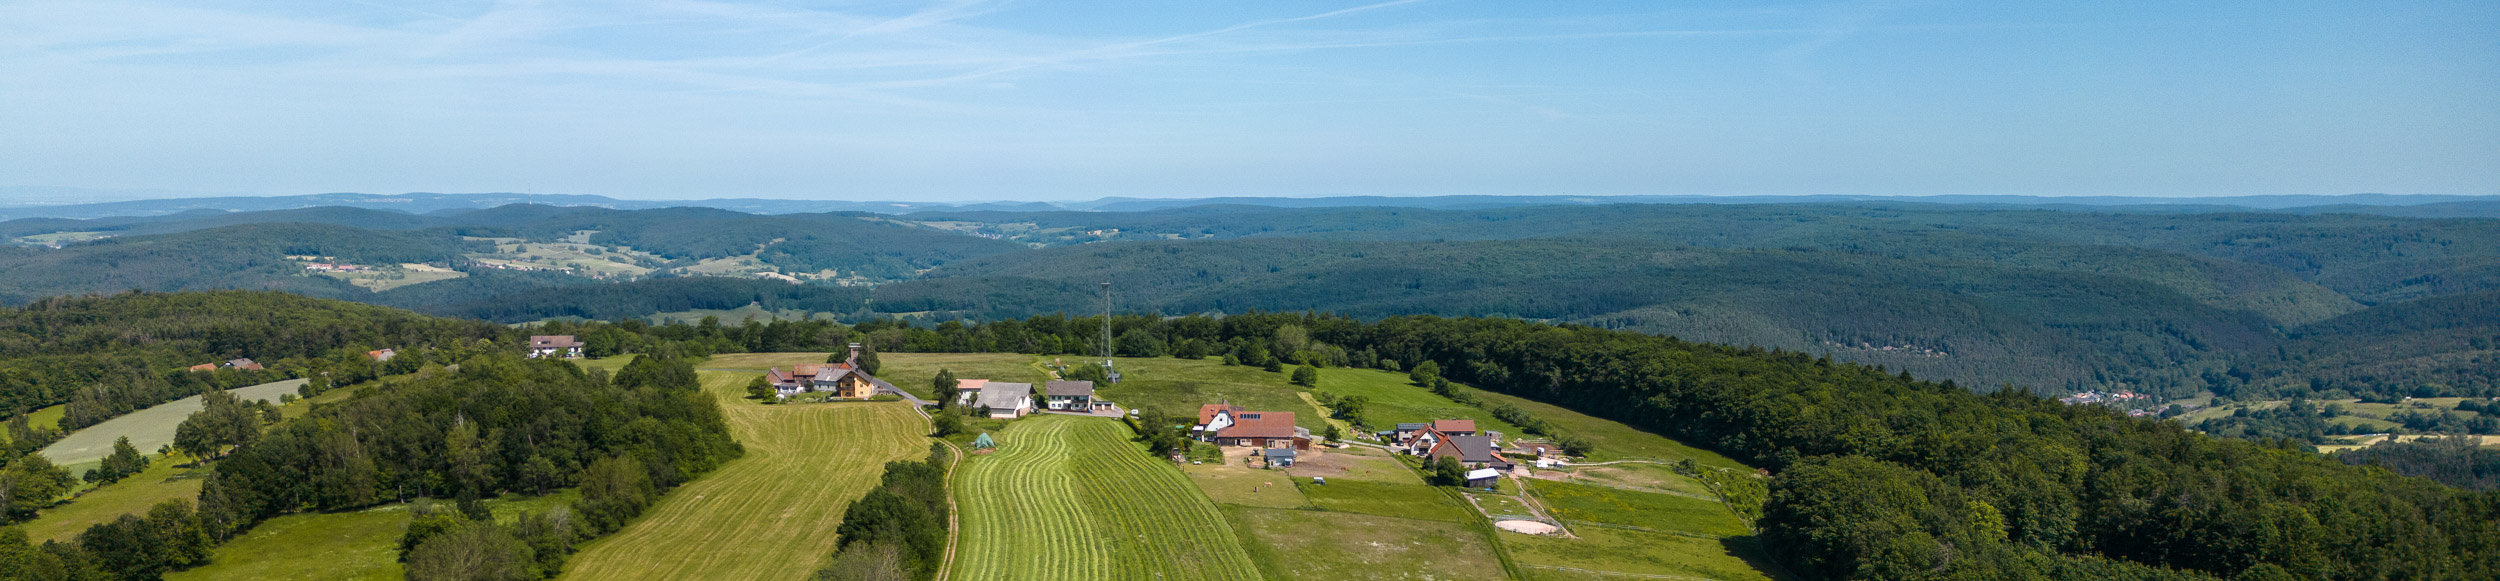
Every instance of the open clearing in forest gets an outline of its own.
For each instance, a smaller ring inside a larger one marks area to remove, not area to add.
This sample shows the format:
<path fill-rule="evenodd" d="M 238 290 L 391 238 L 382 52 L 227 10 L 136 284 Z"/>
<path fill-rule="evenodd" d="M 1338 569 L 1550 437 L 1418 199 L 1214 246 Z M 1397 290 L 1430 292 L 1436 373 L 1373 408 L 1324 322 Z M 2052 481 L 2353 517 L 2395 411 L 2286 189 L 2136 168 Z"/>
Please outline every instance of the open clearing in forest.
<path fill-rule="evenodd" d="M 71 433 L 41 451 L 48 459 L 61 466 L 83 468 L 85 464 L 96 462 L 111 454 L 114 442 L 121 437 L 128 436 L 141 453 L 152 454 L 160 447 L 171 442 L 179 424 L 204 406 L 200 396 L 192 396 L 113 418 Z M 232 389 L 228 391 L 246 401 L 265 400 L 276 403 L 282 394 L 296 393 L 305 380 L 294 379 Z"/>
<path fill-rule="evenodd" d="M 953 580 L 1259 579 L 1258 570 L 1214 504 L 1166 461 L 1153 458 L 1130 439 L 1132 433 L 1117 420 L 1043 414 L 1015 421 L 996 436 L 998 452 L 967 459 L 955 479 L 962 526 Z"/>
<path fill-rule="evenodd" d="M 746 455 L 673 491 L 625 529 L 589 544 L 567 564 L 566 579 L 800 579 L 808 577 L 832 553 L 843 511 L 878 482 L 887 461 L 926 458 L 929 423 L 903 402 L 884 402 L 817 405 L 764 405 L 745 399 L 744 386 L 757 375 L 751 372 L 701 371 L 704 389 L 720 401 L 734 437 L 745 446 Z M 824 353 L 807 354 L 747 354 L 720 357 L 699 366 L 708 369 L 751 366 L 758 369 L 785 361 L 822 362 Z"/>
<path fill-rule="evenodd" d="M 168 581 L 355 580 L 401 580 L 401 564 L 397 562 L 397 548 L 408 524 L 407 504 L 392 504 L 356 512 L 292 514 L 271 519 L 213 550 L 211 564 L 165 575 Z M 538 497 L 511 496 L 485 501 L 499 522 L 512 523 L 523 512 L 539 513 L 578 500 L 569 490 Z"/>
<path fill-rule="evenodd" d="M 177 454 L 173 456 L 153 456 L 146 470 L 115 483 L 95 488 L 66 503 L 41 511 L 37 518 L 22 525 L 35 544 L 47 540 L 70 541 L 91 526 L 116 519 L 125 514 L 144 514 L 155 504 L 171 499 L 195 499 L 209 472 L 206 467 L 192 468 L 178 467 L 177 463 L 189 461 L 188 457 Z"/>

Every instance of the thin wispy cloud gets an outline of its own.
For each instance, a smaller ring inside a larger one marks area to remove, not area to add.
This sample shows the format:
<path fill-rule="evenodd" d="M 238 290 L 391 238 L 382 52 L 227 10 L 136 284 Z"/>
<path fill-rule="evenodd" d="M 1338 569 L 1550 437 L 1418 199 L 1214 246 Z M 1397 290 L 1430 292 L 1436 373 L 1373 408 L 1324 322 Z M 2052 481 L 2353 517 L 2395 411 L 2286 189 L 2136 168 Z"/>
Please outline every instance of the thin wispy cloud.
<path fill-rule="evenodd" d="M 2033 9 L 1980 3 L 1675 4 L 1604 2 L 1529 4 L 1456 0 L 1099 5 L 979 0 L 849 4 L 689 0 L 294 3 L 0 0 L 0 169 L 0 179 L 35 184 L 210 190 L 492 189 L 516 179 L 592 193 L 665 195 L 729 181 L 778 192 L 997 197 L 999 190 L 1154 194 L 1391 188 L 1411 193 L 1520 192 L 1553 185 L 1579 192 L 1968 191 L 1985 181 L 1960 178 L 1973 163 L 2046 176 L 2037 187 L 2099 193 L 2171 183 L 2274 185 L 2448 185 L 2500 183 L 2500 168 L 2450 152 L 2499 147 L 2500 122 L 2487 106 L 2500 60 L 2475 40 L 2500 35 L 2491 15 L 2433 10 L 2356 19 L 2334 4 Z M 2076 183 L 2071 144 L 2109 144 L 2101 166 L 2170 151 L 2207 161 Z M 2314 144 L 2289 161 L 2233 146 L 2243 140 Z M 1874 186 L 1796 179 L 1798 163 L 1838 176 L 1857 166 Z M 2370 38 L 2334 60 L 2283 50 Z M 2374 104 L 2337 97 L 2337 86 L 2389 86 Z M 2399 156 L 2349 151 L 2344 143 L 2418 143 Z M 1656 155 L 1723 160 L 1663 170 Z M 1374 169 L 1376 175 L 1279 170 L 1294 166 Z M 2171 122 L 2184 108 L 2215 119 L 2209 126 Z M 2378 127 L 2428 127 L 2434 130 L 2363 139 Z M 2312 119 L 2310 128 L 2266 128 L 2264 119 Z M 2015 132 L 2006 118 L 2061 120 Z M 1915 134 L 1925 151 L 1890 144 Z"/>

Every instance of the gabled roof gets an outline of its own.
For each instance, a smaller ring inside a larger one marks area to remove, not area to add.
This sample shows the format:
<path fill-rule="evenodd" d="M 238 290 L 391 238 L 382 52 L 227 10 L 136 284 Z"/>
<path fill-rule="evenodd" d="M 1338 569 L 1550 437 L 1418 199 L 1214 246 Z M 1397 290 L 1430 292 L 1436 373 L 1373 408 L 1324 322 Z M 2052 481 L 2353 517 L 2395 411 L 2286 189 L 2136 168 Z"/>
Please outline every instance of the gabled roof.
<path fill-rule="evenodd" d="M 1490 462 L 1494 459 L 1492 451 L 1492 437 L 1483 435 L 1473 436 L 1452 436 L 1447 439 L 1448 444 L 1455 447 L 1460 454 L 1461 462 Z"/>
<path fill-rule="evenodd" d="M 1429 428 L 1430 424 L 1424 423 L 1398 423 L 1394 426 L 1396 431 L 1405 432 L 1424 430 Z"/>
<path fill-rule="evenodd" d="M 1094 392 L 1094 384 L 1090 381 L 1062 381 L 1056 380 L 1047 382 L 1044 393 L 1048 396 L 1085 396 L 1090 397 Z"/>
<path fill-rule="evenodd" d="M 1235 424 L 1222 430 L 1216 436 L 1220 438 L 1290 438 L 1296 435 L 1294 428 L 1295 417 L 1292 412 L 1276 412 L 1244 411 L 1237 414 Z"/>
<path fill-rule="evenodd" d="M 572 335 L 548 335 L 546 336 L 531 336 L 530 342 L 532 348 L 557 348 L 578 347 L 583 345 Z"/>
<path fill-rule="evenodd" d="M 1443 432 L 1475 432 L 1477 428 L 1473 419 L 1443 419 L 1432 422 L 1431 429 Z"/>
<path fill-rule="evenodd" d="M 1263 451 L 1264 455 L 1269 458 L 1292 458 L 1296 457 L 1296 451 L 1291 448 L 1270 448 Z"/>
<path fill-rule="evenodd" d="M 981 392 L 978 401 L 978 405 L 1001 410 L 1018 408 L 1031 404 L 1025 398 L 1029 397 L 1032 387 L 1030 383 L 987 382 Z"/>
<path fill-rule="evenodd" d="M 958 379 L 955 389 L 959 391 L 974 390 L 976 391 L 982 389 L 984 385 L 990 382 L 990 380 L 984 379 Z"/>
<path fill-rule="evenodd" d="M 1201 407 L 1197 424 L 1202 425 L 1210 423 L 1218 413 L 1229 411 L 1237 418 L 1241 412 L 1240 408 L 1227 404 L 1206 404 Z"/>

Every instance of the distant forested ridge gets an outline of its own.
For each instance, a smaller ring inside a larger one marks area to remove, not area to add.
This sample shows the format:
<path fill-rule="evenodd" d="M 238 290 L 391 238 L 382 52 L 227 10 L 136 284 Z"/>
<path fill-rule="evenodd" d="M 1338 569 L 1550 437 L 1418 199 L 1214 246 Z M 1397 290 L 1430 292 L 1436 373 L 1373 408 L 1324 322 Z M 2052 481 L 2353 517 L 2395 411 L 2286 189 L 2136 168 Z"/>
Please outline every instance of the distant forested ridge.
<path fill-rule="evenodd" d="M 559 318 L 613 319 L 748 305 L 866 318 L 995 320 L 1100 309 L 1097 284 L 1112 281 L 1119 309 L 1165 313 L 1321 310 L 1369 318 L 1409 315 L 1517 317 L 1829 355 L 1984 389 L 2007 385 L 2044 392 L 2133 391 L 2160 402 L 2206 392 L 2237 398 L 2500 394 L 2490 377 L 2500 325 L 2483 316 L 2441 319 L 2427 312 L 2463 313 L 2500 288 L 2500 220 L 2160 209 L 2092 212 L 1924 203 L 1865 202 L 1814 204 L 1623 204 L 1432 209 L 1367 207 L 1195 206 L 1132 212 L 945 210 L 898 215 L 846 212 L 762 216 L 705 208 L 626 210 L 524 205 L 420 215 L 351 208 L 0 223 L 0 236 L 79 232 L 119 237 L 52 248 L 0 247 L 0 303 L 73 293 L 218 288 L 269 289 L 506 322 Z M 466 268 L 457 262 L 485 244 L 465 236 L 593 244 L 672 271 L 627 283 L 570 274 Z M 447 257 L 468 276 L 376 291 L 304 272 L 283 256 L 298 250 L 379 262 Z M 696 276 L 759 270 L 817 281 L 789 289 Z M 2456 320 L 2446 329 L 2415 329 L 2405 320 Z"/>

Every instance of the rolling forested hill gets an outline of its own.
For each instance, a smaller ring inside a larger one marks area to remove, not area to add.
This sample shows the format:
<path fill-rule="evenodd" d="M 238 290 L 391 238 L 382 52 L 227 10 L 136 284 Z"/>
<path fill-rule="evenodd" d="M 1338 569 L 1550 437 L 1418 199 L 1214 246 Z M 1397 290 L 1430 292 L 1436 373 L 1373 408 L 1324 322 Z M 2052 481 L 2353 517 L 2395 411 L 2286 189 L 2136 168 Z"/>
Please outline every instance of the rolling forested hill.
<path fill-rule="evenodd" d="M 2285 213 L 2129 213 L 1866 202 L 1838 204 L 1549 206 L 1443 210 L 1351 207 L 1192 206 L 1133 212 L 940 211 L 894 216 L 853 212 L 762 216 L 705 208 L 626 210 L 522 205 L 417 215 L 351 207 L 0 223 L 0 234 L 58 247 L 0 247 L 0 302 L 125 289 L 264 288 L 508 322 L 564 317 L 608 319 L 747 306 L 845 315 L 991 319 L 1100 309 L 1097 283 L 1113 281 L 1119 309 L 1168 313 L 1324 310 L 1366 317 L 1424 314 L 1529 318 L 1817 353 L 1974 386 L 2017 385 L 2050 392 L 2127 389 L 2174 399 L 2204 391 L 2483 394 L 2497 390 L 2485 372 L 2500 323 L 2467 315 L 2500 290 L 2500 220 Z M 462 271 L 405 283 L 309 275 L 295 254 L 366 264 L 425 263 Z"/>

